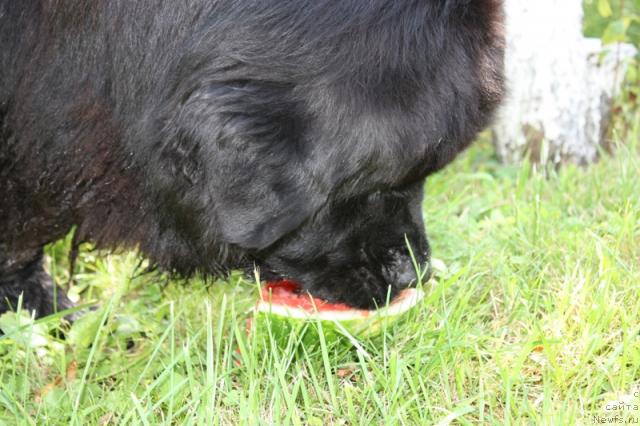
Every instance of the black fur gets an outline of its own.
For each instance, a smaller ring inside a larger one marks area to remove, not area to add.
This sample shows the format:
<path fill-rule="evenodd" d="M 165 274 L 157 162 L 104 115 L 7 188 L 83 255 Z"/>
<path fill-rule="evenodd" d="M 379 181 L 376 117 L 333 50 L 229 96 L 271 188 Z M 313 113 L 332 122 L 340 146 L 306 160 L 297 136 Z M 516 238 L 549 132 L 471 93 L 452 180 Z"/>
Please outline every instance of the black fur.
<path fill-rule="evenodd" d="M 52 311 L 35 293 L 47 279 L 38 267 L 42 246 L 65 235 L 76 225 L 75 242 L 92 241 L 102 248 L 137 247 L 157 265 L 181 275 L 220 273 L 257 264 L 265 276 L 294 278 L 315 295 L 360 306 L 372 306 L 411 282 L 411 265 L 405 242 L 406 236 L 421 263 L 428 261 L 429 251 L 420 212 L 424 178 L 449 163 L 488 123 L 502 95 L 502 0 L 134 0 L 0 0 L 0 297 L 12 303 L 23 290 L 27 304 L 41 315 Z"/>

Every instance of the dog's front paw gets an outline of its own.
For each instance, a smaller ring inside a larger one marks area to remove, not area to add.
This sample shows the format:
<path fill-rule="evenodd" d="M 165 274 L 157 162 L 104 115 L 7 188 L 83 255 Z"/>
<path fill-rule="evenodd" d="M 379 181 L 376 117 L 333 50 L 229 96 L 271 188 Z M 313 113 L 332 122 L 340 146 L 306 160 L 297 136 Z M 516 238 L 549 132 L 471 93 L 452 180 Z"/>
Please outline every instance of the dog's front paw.
<path fill-rule="evenodd" d="M 35 313 L 35 317 L 43 317 L 72 308 L 74 304 L 66 295 L 63 290 L 57 287 L 50 276 L 44 270 L 42 264 L 42 257 L 38 258 L 17 271 L 0 276 L 0 314 L 10 310 L 17 310 L 20 303 L 23 310 Z M 78 316 L 77 312 L 64 317 L 69 321 L 73 321 Z"/>

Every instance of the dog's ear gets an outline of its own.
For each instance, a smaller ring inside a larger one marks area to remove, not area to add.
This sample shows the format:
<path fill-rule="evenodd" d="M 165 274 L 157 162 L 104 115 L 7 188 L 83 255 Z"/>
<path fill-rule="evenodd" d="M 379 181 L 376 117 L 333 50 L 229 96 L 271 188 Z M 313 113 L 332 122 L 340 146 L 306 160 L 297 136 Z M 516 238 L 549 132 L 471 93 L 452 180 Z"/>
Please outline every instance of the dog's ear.
<path fill-rule="evenodd" d="M 171 173 L 164 183 L 172 188 L 171 203 L 177 211 L 187 208 L 186 218 L 195 217 L 205 221 L 191 231 L 211 233 L 205 237 L 255 250 L 264 249 L 300 225 L 324 203 L 326 194 L 314 187 L 314 180 L 310 172 L 303 167 L 304 161 L 302 118 L 297 115 L 299 110 L 289 96 L 290 88 L 284 85 L 260 83 L 236 82 L 221 84 L 209 84 L 190 93 L 181 106 L 178 113 L 165 127 L 165 143 L 161 148 L 162 166 Z"/>

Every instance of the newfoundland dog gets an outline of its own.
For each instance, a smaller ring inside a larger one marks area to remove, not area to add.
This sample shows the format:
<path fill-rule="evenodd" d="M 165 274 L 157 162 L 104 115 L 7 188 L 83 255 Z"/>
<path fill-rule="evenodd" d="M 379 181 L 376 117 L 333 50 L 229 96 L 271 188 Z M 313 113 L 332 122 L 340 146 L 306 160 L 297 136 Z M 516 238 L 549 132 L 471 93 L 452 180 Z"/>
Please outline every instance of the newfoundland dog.
<path fill-rule="evenodd" d="M 115 0 L 0 0 L 0 312 L 13 308 L 23 293 L 24 307 L 42 316 L 70 305 L 61 290 L 53 301 L 53 284 L 42 264 L 42 247 L 74 230 L 73 247 L 89 240 L 101 248 L 137 248 L 156 266 L 180 276 L 225 274 L 228 270 L 260 268 L 263 277 L 294 279 L 314 296 L 369 308 L 416 280 L 408 245 L 419 263 L 428 264 L 430 254 L 420 210 L 425 178 L 453 160 L 489 122 L 503 92 L 503 29 L 502 0 Z"/>

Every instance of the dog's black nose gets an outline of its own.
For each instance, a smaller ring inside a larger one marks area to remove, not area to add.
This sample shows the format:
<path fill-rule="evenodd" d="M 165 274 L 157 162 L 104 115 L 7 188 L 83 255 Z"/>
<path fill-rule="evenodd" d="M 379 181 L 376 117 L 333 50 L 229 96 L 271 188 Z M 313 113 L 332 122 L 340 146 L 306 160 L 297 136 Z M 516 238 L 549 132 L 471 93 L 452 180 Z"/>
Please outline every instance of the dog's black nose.
<path fill-rule="evenodd" d="M 418 280 L 418 273 L 423 274 L 423 270 L 428 267 L 425 263 L 427 259 L 416 259 L 418 265 L 421 270 L 417 271 L 410 256 L 401 254 L 400 252 L 394 252 L 392 256 L 392 260 L 383 267 L 383 275 L 386 282 L 395 288 L 400 290 L 417 284 Z"/>
<path fill-rule="evenodd" d="M 417 273 L 412 262 L 408 261 L 409 262 L 404 261 L 401 264 L 395 274 L 395 279 L 392 283 L 393 286 L 399 289 L 403 289 L 411 286 L 417 284 Z"/>

